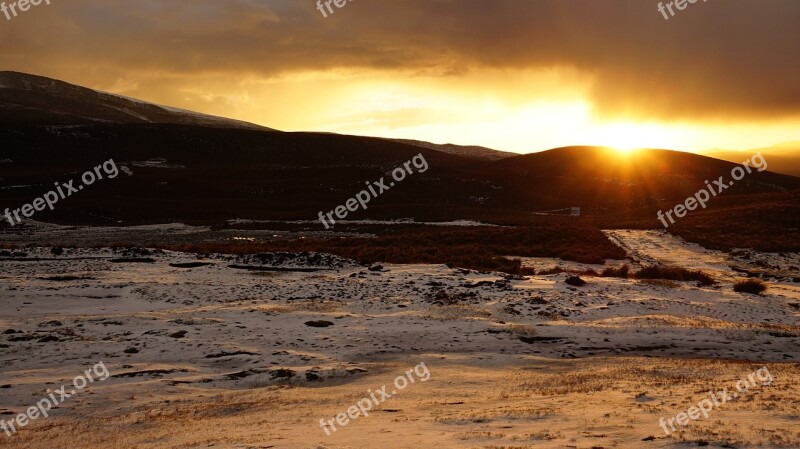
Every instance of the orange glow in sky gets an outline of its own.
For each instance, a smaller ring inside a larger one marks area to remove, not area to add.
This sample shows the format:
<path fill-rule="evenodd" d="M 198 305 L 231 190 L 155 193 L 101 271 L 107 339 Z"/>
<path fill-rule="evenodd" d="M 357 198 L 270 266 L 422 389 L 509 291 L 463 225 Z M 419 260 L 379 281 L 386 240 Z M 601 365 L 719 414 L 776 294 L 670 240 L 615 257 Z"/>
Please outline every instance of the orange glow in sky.
<path fill-rule="evenodd" d="M 606 117 L 597 111 L 590 98 L 591 80 L 571 71 L 503 71 L 492 70 L 447 78 L 401 75 L 377 72 L 363 73 L 340 71 L 294 73 L 270 79 L 247 77 L 234 84 L 226 80 L 205 77 L 154 94 L 133 82 L 120 80 L 105 88 L 117 93 L 207 113 L 235 118 L 286 131 L 318 131 L 383 137 L 416 139 L 434 142 L 484 146 L 496 149 L 525 153 L 572 145 L 600 145 L 626 150 L 638 148 L 662 148 L 691 151 L 721 148 L 746 150 L 796 140 L 799 121 L 789 120 L 761 123 L 750 120 L 717 122 L 701 121 L 664 121 L 637 118 L 635 114 L 624 117 Z"/>
<path fill-rule="evenodd" d="M 286 131 L 320 131 L 474 145 L 524 153 L 572 145 L 604 145 L 625 149 L 648 147 L 701 151 L 713 148 L 744 150 L 800 141 L 800 91 L 797 86 L 800 1 L 761 2 L 757 8 L 746 2 L 718 2 L 667 21 L 647 1 L 465 0 L 415 0 L 362 2 L 324 18 L 313 1 L 285 0 L 176 1 L 150 0 L 73 0 L 17 18 L 0 27 L 4 69 L 32 73 L 156 103 L 248 121 Z"/>

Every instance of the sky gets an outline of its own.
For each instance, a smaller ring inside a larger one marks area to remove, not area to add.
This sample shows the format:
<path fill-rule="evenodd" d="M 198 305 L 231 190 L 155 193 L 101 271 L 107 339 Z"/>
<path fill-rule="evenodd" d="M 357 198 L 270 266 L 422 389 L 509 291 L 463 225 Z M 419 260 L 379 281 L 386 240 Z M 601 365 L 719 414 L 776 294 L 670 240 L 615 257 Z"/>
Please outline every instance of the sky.
<path fill-rule="evenodd" d="M 483 146 L 524 153 L 571 145 L 606 145 L 622 148 L 647 147 L 697 151 L 713 148 L 745 150 L 800 140 L 800 3 L 796 0 L 698 0 L 681 11 L 660 13 L 655 0 L 352 0 L 324 17 L 313 0 L 51 0 L 9 19 L 0 13 L 0 69 L 31 73 L 158 103 L 247 121 L 287 131 L 321 131 Z"/>

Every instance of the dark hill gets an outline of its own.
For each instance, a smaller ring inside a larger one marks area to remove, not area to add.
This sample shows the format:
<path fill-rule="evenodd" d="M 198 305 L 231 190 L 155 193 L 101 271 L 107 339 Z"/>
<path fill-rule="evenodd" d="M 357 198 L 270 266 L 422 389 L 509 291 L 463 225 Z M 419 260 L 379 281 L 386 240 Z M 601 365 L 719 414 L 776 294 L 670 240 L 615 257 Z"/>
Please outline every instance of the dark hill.
<path fill-rule="evenodd" d="M 152 123 L 197 125 L 269 130 L 260 126 L 244 122 L 171 108 L 94 90 L 50 78 L 10 71 L 0 71 L 0 121 L 5 122 L 62 124 L 111 123 Z"/>
<path fill-rule="evenodd" d="M 421 221 L 472 219 L 504 224 L 527 224 L 537 220 L 532 213 L 581 205 L 584 214 L 602 221 L 606 227 L 618 222 L 658 226 L 653 212 L 682 200 L 719 176 L 729 177 L 734 164 L 698 155 L 661 150 L 649 150 L 624 158 L 604 148 L 572 147 L 492 161 L 466 157 L 386 139 L 317 133 L 281 133 L 248 125 L 232 126 L 230 121 L 171 109 L 102 93 L 50 79 L 0 71 L 0 209 L 20 207 L 52 189 L 54 182 L 65 182 L 111 158 L 133 174 L 101 182 L 59 203 L 55 211 L 38 213 L 35 219 L 92 224 L 187 222 L 213 224 L 236 218 L 287 220 L 315 220 L 318 211 L 330 211 L 365 188 L 365 182 L 375 181 L 418 154 L 423 154 L 429 165 L 429 171 L 412 175 L 369 204 L 369 209 L 351 214 L 348 219 L 391 219 L 412 217 Z M 728 190 L 725 197 L 778 194 L 800 188 L 800 179 L 768 172 L 752 173 Z"/>
<path fill-rule="evenodd" d="M 525 179 L 522 183 L 510 187 L 509 197 L 531 204 L 546 198 L 548 207 L 564 206 L 571 201 L 575 206 L 628 208 L 651 205 L 664 201 L 681 201 L 688 196 L 705 187 L 705 180 L 712 182 L 722 175 L 727 183 L 732 180 L 730 173 L 737 164 L 689 153 L 664 150 L 641 150 L 624 156 L 613 150 L 600 147 L 566 147 L 538 153 L 518 156 L 495 162 L 492 166 L 506 179 Z M 751 174 L 736 182 L 724 192 L 729 195 L 746 195 L 759 193 L 778 192 L 800 188 L 800 178 L 753 169 Z M 542 192 L 547 192 L 543 199 Z"/>

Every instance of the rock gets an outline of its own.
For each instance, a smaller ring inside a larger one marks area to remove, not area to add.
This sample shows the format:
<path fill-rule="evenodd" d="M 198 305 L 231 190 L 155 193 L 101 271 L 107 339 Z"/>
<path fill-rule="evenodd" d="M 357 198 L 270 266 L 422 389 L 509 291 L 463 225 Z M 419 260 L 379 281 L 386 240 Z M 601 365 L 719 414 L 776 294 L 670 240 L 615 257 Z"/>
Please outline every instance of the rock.
<path fill-rule="evenodd" d="M 186 262 L 184 263 L 170 263 L 169 266 L 171 267 L 178 268 L 182 268 L 186 269 L 195 268 L 213 265 L 212 263 L 208 262 Z"/>
<path fill-rule="evenodd" d="M 561 337 L 550 337 L 528 336 L 519 336 L 519 340 L 526 343 L 531 344 L 538 342 L 543 342 L 547 343 L 557 341 L 565 339 Z"/>
<path fill-rule="evenodd" d="M 78 276 L 67 275 L 63 276 L 53 276 L 42 278 L 41 279 L 49 281 L 62 282 L 67 282 L 81 280 L 90 280 L 95 278 L 90 277 Z"/>
<path fill-rule="evenodd" d="M 492 281 L 480 281 L 473 284 L 468 283 L 463 285 L 463 287 L 468 288 L 476 288 L 484 286 L 494 286 L 496 282 Z"/>
<path fill-rule="evenodd" d="M 178 339 L 181 338 L 185 337 L 188 331 L 182 330 L 180 331 L 179 331 L 169 335 L 170 337 Z"/>
<path fill-rule="evenodd" d="M 38 325 L 38 327 L 47 327 L 49 326 L 54 327 L 58 327 L 63 326 L 63 323 L 57 320 L 53 320 L 51 321 L 43 322 Z"/>
<path fill-rule="evenodd" d="M 37 340 L 39 343 L 56 342 L 62 341 L 57 337 L 52 335 L 48 335 L 44 337 L 43 337 L 38 340 Z"/>
<path fill-rule="evenodd" d="M 146 248 L 134 247 L 129 247 L 122 249 L 121 254 L 125 257 L 130 257 L 134 258 L 138 257 L 149 256 L 153 254 L 150 250 Z"/>
<path fill-rule="evenodd" d="M 10 342 L 31 341 L 36 339 L 37 338 L 35 335 L 31 334 L 26 334 L 28 335 L 24 335 L 13 337 L 9 337 L 8 340 Z"/>
<path fill-rule="evenodd" d="M 381 265 L 377 264 L 368 268 L 369 271 L 374 271 L 372 272 L 379 271 L 383 271 L 384 269 L 385 268 Z"/>
<path fill-rule="evenodd" d="M 586 285 L 586 281 L 585 281 L 578 276 L 569 276 L 565 281 L 568 285 L 577 286 L 582 286 Z"/>
<path fill-rule="evenodd" d="M 520 312 L 515 309 L 514 310 L 514 305 L 508 305 L 504 307 L 503 311 L 511 315 L 521 315 L 521 312 Z"/>
<path fill-rule="evenodd" d="M 126 348 L 123 352 L 127 354 L 135 354 L 140 352 L 138 348 L 132 347 Z"/>
<path fill-rule="evenodd" d="M 264 253 L 252 254 L 236 257 L 235 265 L 276 267 L 291 268 L 313 268 L 319 270 L 337 268 L 357 267 L 360 265 L 352 260 L 329 254 L 324 253 L 308 252 L 292 253 L 288 252 L 274 252 L 270 253 Z"/>
<path fill-rule="evenodd" d="M 323 328 L 333 326 L 334 324 L 333 322 L 322 320 L 318 320 L 314 321 L 310 321 L 303 323 L 307 326 L 312 327 Z"/>
<path fill-rule="evenodd" d="M 259 355 L 258 353 L 247 351 L 235 351 L 229 352 L 223 351 L 218 353 L 205 355 L 205 358 L 208 359 L 228 357 L 240 355 L 246 355 L 250 356 L 255 355 Z"/>
<path fill-rule="evenodd" d="M 283 369 L 278 369 L 270 371 L 270 375 L 274 378 L 276 379 L 278 378 L 289 379 L 295 376 L 296 373 L 292 370 L 288 369 L 285 369 L 281 368 Z"/>
<path fill-rule="evenodd" d="M 51 254 L 57 256 L 59 256 L 63 254 L 64 252 L 63 248 L 59 247 L 54 247 L 52 248 L 51 249 Z"/>

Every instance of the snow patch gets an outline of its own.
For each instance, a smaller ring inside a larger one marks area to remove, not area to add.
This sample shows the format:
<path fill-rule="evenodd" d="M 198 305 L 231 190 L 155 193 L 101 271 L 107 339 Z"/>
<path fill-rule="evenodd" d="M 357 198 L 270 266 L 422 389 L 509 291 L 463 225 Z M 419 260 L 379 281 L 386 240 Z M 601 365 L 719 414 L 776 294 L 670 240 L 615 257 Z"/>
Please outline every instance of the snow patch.
<path fill-rule="evenodd" d="M 181 165 L 175 164 L 169 164 L 167 160 L 162 158 L 159 158 L 146 161 L 135 161 L 129 162 L 132 166 L 139 167 L 153 168 L 172 169 L 183 169 L 186 167 Z"/>
<path fill-rule="evenodd" d="M 478 221 L 468 220 L 457 220 L 441 222 L 420 222 L 416 221 L 412 218 L 407 219 L 387 220 L 337 220 L 336 224 L 363 225 L 386 225 L 409 224 L 432 226 L 478 227 L 503 227 L 498 225 L 483 223 Z M 231 219 L 226 222 L 231 225 L 250 224 L 269 224 L 273 223 L 288 224 L 310 224 L 319 223 L 319 220 L 292 220 L 288 221 L 272 220 Z"/>

